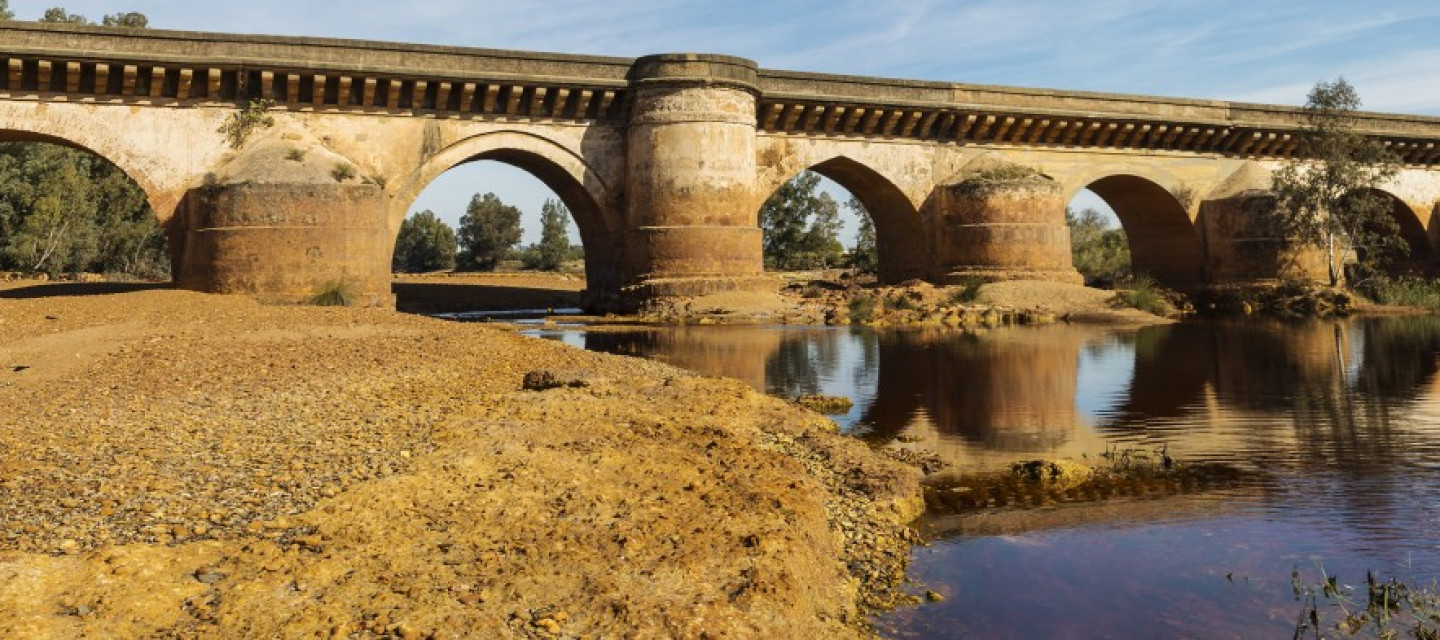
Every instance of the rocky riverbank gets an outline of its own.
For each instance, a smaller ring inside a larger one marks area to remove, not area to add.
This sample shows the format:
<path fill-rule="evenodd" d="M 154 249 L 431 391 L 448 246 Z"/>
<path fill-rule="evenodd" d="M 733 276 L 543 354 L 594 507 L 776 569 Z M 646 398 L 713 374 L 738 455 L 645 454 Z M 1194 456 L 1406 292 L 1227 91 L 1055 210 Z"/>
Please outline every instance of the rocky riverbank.
<path fill-rule="evenodd" d="M 244 299 L 161 289 L 85 295 L 27 285 L 0 291 L 0 623 L 0 632 L 13 637 L 850 637 L 867 635 L 866 612 L 898 601 L 910 534 L 903 524 L 921 510 L 917 472 L 840 435 L 822 417 L 728 381 L 700 377 L 657 363 L 593 354 L 492 329 L 373 310 L 263 307 Z M 540 367 L 564 372 L 574 383 L 539 392 L 522 388 L 525 374 Z"/>

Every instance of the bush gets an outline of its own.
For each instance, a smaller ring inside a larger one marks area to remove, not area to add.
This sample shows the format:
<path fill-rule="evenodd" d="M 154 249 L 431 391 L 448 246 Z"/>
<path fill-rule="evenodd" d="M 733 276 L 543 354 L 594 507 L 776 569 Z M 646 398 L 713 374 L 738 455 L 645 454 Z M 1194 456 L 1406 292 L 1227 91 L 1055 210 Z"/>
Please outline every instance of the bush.
<path fill-rule="evenodd" d="M 874 319 L 877 305 L 877 301 L 874 297 L 867 295 L 861 295 L 851 299 L 848 305 L 850 318 L 854 321 L 859 322 L 869 321 Z"/>
<path fill-rule="evenodd" d="M 352 306 L 357 298 L 351 286 L 343 282 L 335 282 L 327 285 L 319 292 L 309 300 L 311 304 L 317 306 Z"/>
<path fill-rule="evenodd" d="M 1123 285 L 1124 288 L 1117 291 L 1113 299 L 1115 303 L 1121 306 L 1133 308 L 1157 315 L 1165 315 L 1168 309 L 1165 297 L 1165 293 L 1150 276 L 1142 274 L 1133 277 Z"/>
<path fill-rule="evenodd" d="M 951 291 L 947 300 L 952 304 L 964 304 L 976 302 L 979 298 L 981 290 L 985 283 L 984 280 L 977 278 L 968 278 L 960 284 L 959 288 Z"/>
<path fill-rule="evenodd" d="M 886 306 L 891 309 L 896 310 L 913 310 L 918 308 L 916 301 L 903 293 L 897 293 L 886 299 Z"/>
<path fill-rule="evenodd" d="M 1394 279 L 1377 277 L 1370 280 L 1360 288 L 1361 292 L 1380 304 L 1416 307 L 1433 310 L 1440 310 L 1440 282 L 1418 278 L 1404 278 Z"/>

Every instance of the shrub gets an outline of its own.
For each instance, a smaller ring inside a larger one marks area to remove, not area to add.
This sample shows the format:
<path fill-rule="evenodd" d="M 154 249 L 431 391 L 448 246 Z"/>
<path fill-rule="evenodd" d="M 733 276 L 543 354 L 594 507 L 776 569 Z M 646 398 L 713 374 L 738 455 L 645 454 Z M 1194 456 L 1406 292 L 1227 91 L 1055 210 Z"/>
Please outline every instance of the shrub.
<path fill-rule="evenodd" d="M 851 319 L 857 322 L 864 322 L 874 319 L 877 305 L 877 301 L 874 297 L 867 295 L 861 295 L 851 299 L 848 305 Z"/>
<path fill-rule="evenodd" d="M 311 304 L 317 306 L 352 306 L 356 300 L 356 295 L 351 286 L 344 282 L 329 283 L 310 299 Z"/>
<path fill-rule="evenodd" d="M 966 278 L 959 286 L 959 288 L 951 290 L 949 294 L 948 301 L 952 304 L 963 304 L 976 302 L 979 298 L 981 290 L 985 283 L 982 279 L 976 278 Z"/>
<path fill-rule="evenodd" d="M 896 310 L 913 310 L 918 308 L 916 301 L 903 293 L 897 293 L 886 299 L 886 306 L 891 309 Z"/>
<path fill-rule="evenodd" d="M 332 177 L 338 182 L 342 182 L 354 178 L 357 174 L 355 167 L 347 163 L 337 163 L 331 173 Z"/>
<path fill-rule="evenodd" d="M 217 132 L 224 134 L 230 146 L 234 149 L 240 149 L 256 129 L 267 128 L 274 125 L 274 118 L 266 112 L 276 105 L 273 100 L 250 100 L 247 105 L 228 116 Z"/>
<path fill-rule="evenodd" d="M 1113 300 L 1117 305 L 1133 308 L 1157 315 L 1165 315 L 1167 308 L 1164 292 L 1149 275 L 1142 274 L 1133 277 L 1124 284 L 1124 288 L 1117 291 Z"/>
<path fill-rule="evenodd" d="M 1372 279 L 1360 288 L 1362 293 L 1381 304 L 1416 307 L 1440 311 L 1440 282 L 1418 278 L 1403 278 L 1395 279 L 1378 277 Z"/>

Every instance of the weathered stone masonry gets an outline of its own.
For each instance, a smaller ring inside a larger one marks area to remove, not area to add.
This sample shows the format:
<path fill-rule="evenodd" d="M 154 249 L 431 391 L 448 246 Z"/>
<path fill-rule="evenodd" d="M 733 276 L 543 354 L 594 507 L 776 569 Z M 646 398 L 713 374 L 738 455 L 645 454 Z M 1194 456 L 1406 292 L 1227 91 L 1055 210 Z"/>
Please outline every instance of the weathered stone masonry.
<path fill-rule="evenodd" d="M 91 150 L 117 164 L 144 188 L 169 234 L 177 285 L 293 302 L 342 281 L 378 305 L 390 304 L 388 265 L 398 227 L 415 197 L 436 176 L 463 162 L 493 158 L 528 170 L 557 192 L 574 214 L 586 248 L 590 303 L 597 307 L 631 306 L 653 297 L 766 287 L 756 211 L 773 189 L 802 170 L 813 169 L 841 183 L 866 205 L 876 223 L 883 279 L 952 282 L 975 277 L 1075 281 L 1063 208 L 1079 189 L 1092 188 L 1116 209 L 1127 231 L 1137 268 L 1177 288 L 1318 273 L 1323 262 L 1291 259 L 1288 243 L 1252 224 L 1256 207 L 1266 206 L 1270 172 L 1296 150 L 1297 112 L 1291 108 L 1221 102 L 823 75 L 762 69 L 748 60 L 719 55 L 675 54 L 628 59 L 336 40 L 0 22 L 0 140 L 48 140 Z M 1367 113 L 1360 126 L 1395 150 L 1407 167 L 1386 189 L 1421 269 L 1432 269 L 1440 193 L 1440 118 Z M 233 150 L 217 129 L 250 100 L 272 100 L 275 123 Z"/>

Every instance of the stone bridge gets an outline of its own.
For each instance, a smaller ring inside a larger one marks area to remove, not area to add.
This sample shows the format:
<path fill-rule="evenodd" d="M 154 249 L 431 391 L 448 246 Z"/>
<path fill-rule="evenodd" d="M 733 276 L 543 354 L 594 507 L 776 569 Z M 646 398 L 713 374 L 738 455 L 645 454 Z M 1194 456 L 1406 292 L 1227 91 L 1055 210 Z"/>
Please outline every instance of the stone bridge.
<path fill-rule="evenodd" d="M 761 69 L 749 60 L 718 55 L 674 54 L 627 59 L 340 40 L 0 22 L 0 140 L 41 140 L 87 149 L 118 165 L 143 188 L 168 233 L 177 286 L 294 301 L 342 281 L 379 306 L 391 303 L 389 267 L 397 230 L 415 197 L 436 177 L 459 164 L 488 158 L 526 169 L 554 190 L 573 213 L 585 246 L 590 305 L 624 307 L 654 297 L 774 286 L 763 270 L 757 210 L 776 187 L 808 168 L 845 186 L 866 206 L 876 226 L 883 279 L 1037 278 L 1075 282 L 1063 209 L 1075 193 L 1088 187 L 1114 207 L 1130 240 L 1135 267 L 1178 289 L 1323 271 L 1323 260 L 1297 259 L 1251 219 L 1265 200 L 1271 172 L 1297 148 L 1297 111 L 1291 108 L 1209 101 L 839 76 Z M 1406 168 L 1385 188 L 1420 269 L 1432 269 L 1440 224 L 1440 118 L 1366 113 L 1359 126 L 1397 151 Z M 251 100 L 270 100 L 274 125 L 259 129 L 237 150 L 218 130 Z"/>

